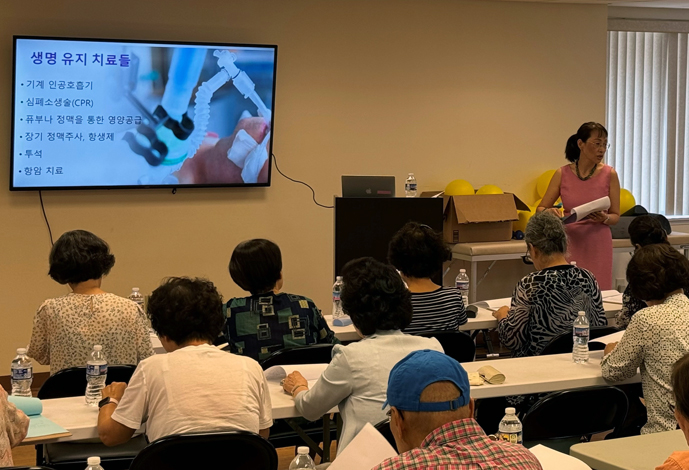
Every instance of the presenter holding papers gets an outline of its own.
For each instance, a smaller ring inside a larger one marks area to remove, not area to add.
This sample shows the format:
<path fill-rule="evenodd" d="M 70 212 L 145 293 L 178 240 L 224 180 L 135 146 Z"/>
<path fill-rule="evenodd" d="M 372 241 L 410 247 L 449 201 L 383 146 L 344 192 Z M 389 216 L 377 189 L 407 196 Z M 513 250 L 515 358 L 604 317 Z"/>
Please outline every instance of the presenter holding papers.
<path fill-rule="evenodd" d="M 603 159 L 609 146 L 607 129 L 599 123 L 589 122 L 584 124 L 568 139 L 565 150 L 565 157 L 571 163 L 562 167 L 555 172 L 537 210 L 542 211 L 547 210 L 564 219 L 569 240 L 569 261 L 576 261 L 577 265 L 590 271 L 595 275 L 601 290 L 608 290 L 612 288 L 612 235 L 608 226 L 618 224 L 620 213 L 620 185 L 618 175 L 612 167 L 603 163 Z M 560 196 L 564 210 L 552 207 Z M 580 217 L 588 212 L 585 217 Z"/>

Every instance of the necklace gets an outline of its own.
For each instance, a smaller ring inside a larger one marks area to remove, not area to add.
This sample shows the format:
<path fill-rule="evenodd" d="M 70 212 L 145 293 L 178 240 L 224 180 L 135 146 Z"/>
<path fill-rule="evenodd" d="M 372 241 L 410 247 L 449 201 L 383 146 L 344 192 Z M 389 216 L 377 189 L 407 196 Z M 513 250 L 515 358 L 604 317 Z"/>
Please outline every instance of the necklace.
<path fill-rule="evenodd" d="M 587 176 L 583 177 L 580 174 L 578 166 L 578 159 L 575 163 L 575 171 L 576 175 L 581 181 L 585 181 L 591 178 L 595 172 L 598 165 L 594 165 L 593 167 Z"/>

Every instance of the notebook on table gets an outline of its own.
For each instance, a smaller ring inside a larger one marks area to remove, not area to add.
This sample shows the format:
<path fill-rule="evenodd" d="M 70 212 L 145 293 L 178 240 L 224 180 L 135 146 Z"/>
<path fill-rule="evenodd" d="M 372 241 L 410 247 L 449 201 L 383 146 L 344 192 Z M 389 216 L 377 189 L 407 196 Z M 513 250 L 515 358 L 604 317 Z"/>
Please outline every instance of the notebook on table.
<path fill-rule="evenodd" d="M 59 425 L 42 415 L 43 408 L 40 398 L 9 396 L 8 401 L 14 404 L 19 409 L 25 413 L 30 419 L 29 429 L 26 438 L 21 442 L 28 443 L 36 441 L 43 441 L 47 439 L 54 439 L 71 436 L 71 433 Z"/>

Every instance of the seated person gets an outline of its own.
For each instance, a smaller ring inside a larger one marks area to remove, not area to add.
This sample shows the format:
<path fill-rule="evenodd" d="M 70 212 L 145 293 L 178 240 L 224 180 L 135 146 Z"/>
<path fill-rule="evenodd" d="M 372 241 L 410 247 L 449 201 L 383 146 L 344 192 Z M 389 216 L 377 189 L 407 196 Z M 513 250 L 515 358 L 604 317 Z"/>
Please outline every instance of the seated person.
<path fill-rule="evenodd" d="M 149 442 L 171 434 L 244 430 L 258 433 L 267 438 L 272 424 L 272 407 L 267 383 L 260 366 L 253 359 L 221 351 L 211 344 L 221 331 L 224 321 L 221 296 L 211 282 L 203 279 L 169 278 L 152 293 L 147 307 L 152 326 L 168 354 L 159 354 L 142 361 L 136 369 L 128 385 L 115 382 L 102 389 L 103 400 L 99 403 L 98 428 L 99 436 L 105 445 L 112 446 L 126 442 L 142 424 L 146 422 L 146 432 Z"/>
<path fill-rule="evenodd" d="M 453 287 L 443 287 L 434 283 L 430 278 L 442 269 L 442 263 L 451 259 L 451 251 L 445 243 L 441 233 L 436 233 L 428 225 L 421 225 L 415 222 L 409 222 L 396 233 L 390 242 L 388 250 L 388 260 L 399 272 L 411 292 L 413 315 L 412 322 L 403 332 L 411 334 L 429 331 L 456 330 L 468 321 L 460 291 Z"/>
<path fill-rule="evenodd" d="M 319 310 L 311 299 L 294 294 L 280 293 L 283 284 L 281 251 L 275 243 L 264 239 L 253 239 L 241 243 L 234 249 L 229 266 L 230 275 L 238 286 L 251 293 L 251 297 L 233 298 L 226 304 L 226 316 L 225 335 L 232 352 L 259 360 L 265 359 L 275 352 L 282 349 L 320 343 L 339 343 Z"/>
<path fill-rule="evenodd" d="M 686 354 L 673 365 L 671 377 L 671 384 L 675 405 L 670 407 L 674 409 L 674 415 L 683 433 L 688 444 L 689 444 L 689 354 Z M 689 470 L 689 451 L 680 451 L 672 453 L 662 465 L 656 468 L 656 470 Z"/>
<path fill-rule="evenodd" d="M 652 244 L 669 244 L 667 235 L 658 218 L 652 215 L 644 215 L 635 217 L 629 225 L 628 230 L 630 240 L 636 249 Z M 638 311 L 647 307 L 643 301 L 632 296 L 628 284 L 623 295 L 623 304 L 621 309 L 616 316 L 616 327 L 619 329 L 626 329 L 633 315 Z M 687 284 L 684 288 L 685 295 L 689 295 L 689 278 Z"/>
<path fill-rule="evenodd" d="M 640 367 L 643 392 L 647 409 L 648 420 L 640 432 L 645 434 L 676 429 L 677 423 L 669 407 L 674 401 L 670 382 L 671 366 L 689 350 L 689 300 L 682 291 L 689 276 L 689 260 L 668 244 L 653 244 L 638 249 L 628 264 L 626 277 L 633 297 L 644 300 L 648 307 L 636 312 L 620 342 L 607 344 L 601 364 L 603 377 L 607 380 L 617 382 L 635 376 Z"/>
<path fill-rule="evenodd" d="M 473 418 L 474 401 L 470 396 L 470 387 L 467 373 L 457 361 L 439 352 L 425 350 L 411 353 L 394 366 L 389 377 L 386 406 L 390 406 L 390 428 L 401 455 L 387 459 L 372 470 L 413 469 L 427 470 L 454 468 L 466 470 L 494 468 L 541 470 L 541 465 L 535 456 L 522 445 L 491 440 Z"/>
<path fill-rule="evenodd" d="M 103 277 L 109 273 L 115 262 L 115 257 L 111 254 L 107 243 L 92 233 L 80 229 L 63 234 L 52 247 L 49 258 L 49 274 L 57 283 L 70 285 L 72 292 L 61 297 L 45 300 L 35 315 L 32 334 L 27 354 L 41 364 L 50 366 L 51 374 L 70 367 L 84 366 L 94 345 L 101 345 L 106 359 L 111 364 L 137 364 L 142 360 L 153 355 L 145 314 L 135 302 L 104 291 L 101 287 Z"/>
<path fill-rule="evenodd" d="M 8 401 L 8 394 L 1 385 L 0 388 L 0 467 L 13 467 L 13 458 L 11 449 L 19 445 L 26 436 L 29 425 L 29 418 L 13 404 Z"/>
<path fill-rule="evenodd" d="M 492 314 L 498 321 L 498 331 L 501 343 L 511 350 L 513 357 L 535 356 L 540 354 L 548 343 L 559 334 L 571 332 L 579 311 L 586 311 L 590 326 L 603 326 L 607 324 L 600 291 L 595 278 L 590 271 L 569 264 L 565 257 L 567 250 L 567 238 L 563 224 L 557 216 L 547 212 L 541 212 L 530 218 L 525 231 L 525 239 L 528 251 L 525 261 L 530 257 L 537 271 L 527 275 L 518 283 L 513 294 L 510 307 L 503 307 Z"/>
<path fill-rule="evenodd" d="M 343 450 L 367 422 L 375 424 L 386 418 L 381 406 L 385 399 L 385 392 L 388 376 L 394 364 L 414 350 L 431 349 L 443 352 L 442 347 L 436 339 L 408 335 L 401 332 L 410 322 L 412 317 L 411 295 L 393 267 L 379 262 L 371 258 L 360 258 L 348 262 L 342 270 L 343 284 L 341 299 L 344 312 L 349 315 L 357 331 L 364 339 L 346 346 L 336 345 L 333 349 L 332 360 L 311 390 L 300 372 L 294 372 L 285 379 L 283 385 L 285 391 L 293 396 L 297 410 L 304 417 L 310 420 L 317 420 L 338 404 L 343 423 L 341 438 L 338 444 L 338 451 Z"/>

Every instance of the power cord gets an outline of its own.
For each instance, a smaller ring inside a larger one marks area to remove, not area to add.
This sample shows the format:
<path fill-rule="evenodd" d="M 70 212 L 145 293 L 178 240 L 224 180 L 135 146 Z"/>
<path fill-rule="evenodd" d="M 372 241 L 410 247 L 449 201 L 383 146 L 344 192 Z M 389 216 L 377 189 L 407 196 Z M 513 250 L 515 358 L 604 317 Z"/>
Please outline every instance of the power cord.
<path fill-rule="evenodd" d="M 42 211 L 43 215 L 49 234 L 51 246 L 55 245 L 54 244 L 52 232 L 50 224 L 47 217 L 46 213 L 42 196 L 42 191 L 40 190 L 38 191 L 39 195 L 39 198 Z"/>
<path fill-rule="evenodd" d="M 318 203 L 316 199 L 316 194 L 314 188 L 308 184 L 302 181 L 294 179 L 286 175 L 280 170 L 278 166 L 276 157 L 274 153 L 272 153 L 273 161 L 276 169 L 282 176 L 291 181 L 295 183 L 301 184 L 307 187 L 311 190 L 312 194 L 313 201 L 317 206 L 328 209 L 334 209 L 334 206 L 330 206 Z"/>

